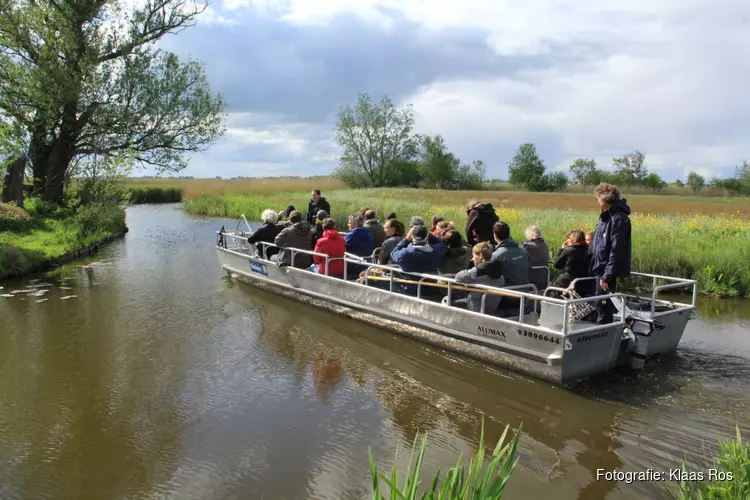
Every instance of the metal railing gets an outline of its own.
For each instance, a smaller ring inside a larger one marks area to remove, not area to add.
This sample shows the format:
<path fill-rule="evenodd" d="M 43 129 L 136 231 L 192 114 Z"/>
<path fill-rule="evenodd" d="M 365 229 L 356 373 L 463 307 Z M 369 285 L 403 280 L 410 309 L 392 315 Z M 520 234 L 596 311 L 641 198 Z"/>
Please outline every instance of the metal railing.
<path fill-rule="evenodd" d="M 344 260 L 344 272 L 343 279 L 348 280 L 347 272 L 348 264 L 367 266 L 364 276 L 364 286 L 369 286 L 369 281 L 377 278 L 369 275 L 371 270 L 378 269 L 389 271 L 389 276 L 381 279 L 389 281 L 389 292 L 394 294 L 393 287 L 394 283 L 404 283 L 417 285 L 417 299 L 421 301 L 421 285 L 446 287 L 449 304 L 445 307 L 457 307 L 449 303 L 453 289 L 470 289 L 474 292 L 484 291 L 482 299 L 482 309 L 479 313 L 467 310 L 471 314 L 484 314 L 487 295 L 500 295 L 519 299 L 519 324 L 523 324 L 524 309 L 527 301 L 535 301 L 561 305 L 563 309 L 562 332 L 540 325 L 534 327 L 554 333 L 561 333 L 566 337 L 569 332 L 569 316 L 570 308 L 573 304 L 600 300 L 617 298 L 624 299 L 624 294 L 616 293 L 576 299 L 566 299 L 551 297 L 544 295 L 539 295 L 536 286 L 531 283 L 509 287 L 494 287 L 489 285 L 460 283 L 453 278 L 437 274 L 410 272 L 402 273 L 419 278 L 415 281 L 398 278 L 394 275 L 401 272 L 399 267 L 391 265 L 383 265 L 367 262 L 361 257 L 350 258 L 349 253 L 344 257 L 332 258 L 325 254 L 312 251 L 287 247 L 280 247 L 274 244 L 265 242 L 259 242 L 262 248 L 261 258 L 267 261 L 267 248 L 292 251 L 292 265 L 297 254 L 303 254 L 325 258 L 325 275 L 329 277 L 329 261 Z M 604 325 L 599 324 L 586 328 L 575 330 L 576 334 L 600 330 L 614 326 L 624 325 L 624 319 Z M 246 237 L 224 232 L 224 237 L 247 241 Z M 520 288 L 529 288 L 537 293 L 520 292 Z M 426 280 L 432 280 L 437 283 L 425 283 Z M 230 247 L 226 250 L 236 251 Z M 438 282 L 445 282 L 444 286 Z M 242 243 L 238 247 L 243 248 Z"/>

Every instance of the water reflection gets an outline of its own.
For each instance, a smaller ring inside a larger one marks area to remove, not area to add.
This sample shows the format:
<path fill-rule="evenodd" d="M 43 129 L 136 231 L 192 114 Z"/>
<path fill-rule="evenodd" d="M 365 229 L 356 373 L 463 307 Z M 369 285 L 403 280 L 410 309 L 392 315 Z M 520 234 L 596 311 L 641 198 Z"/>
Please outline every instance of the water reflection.
<path fill-rule="evenodd" d="M 368 447 L 382 466 L 390 467 L 396 446 L 409 447 L 419 431 L 431 433 L 425 472 L 454 465 L 457 452 L 475 452 L 484 416 L 486 441 L 494 444 L 507 424 L 524 426 L 520 465 L 509 486 L 509 498 L 636 498 L 655 495 L 657 485 L 625 485 L 595 480 L 595 469 L 637 470 L 676 467 L 685 451 L 703 458 L 718 434 L 728 436 L 737 421 L 745 428 L 750 420 L 750 351 L 747 308 L 702 300 L 699 320 L 692 322 L 679 351 L 650 365 L 641 374 L 606 374 L 567 390 L 492 368 L 362 324 L 241 285 L 223 277 L 210 244 L 219 222 L 188 217 L 166 206 L 129 209 L 130 234 L 94 259 L 103 262 L 89 267 L 67 266 L 51 277 L 47 302 L 0 299 L 0 498 L 38 498 L 49 496 L 76 498 L 367 498 L 369 490 Z"/>

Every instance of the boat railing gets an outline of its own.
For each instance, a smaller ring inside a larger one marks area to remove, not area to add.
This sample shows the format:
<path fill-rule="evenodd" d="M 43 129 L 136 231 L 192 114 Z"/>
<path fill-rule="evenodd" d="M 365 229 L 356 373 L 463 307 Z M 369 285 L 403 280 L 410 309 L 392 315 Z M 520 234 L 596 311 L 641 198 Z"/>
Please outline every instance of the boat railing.
<path fill-rule="evenodd" d="M 692 287 L 691 300 L 690 304 L 679 302 L 674 303 L 680 305 L 684 308 L 696 308 L 698 289 L 696 280 L 637 272 L 631 272 L 631 275 L 648 278 L 652 278 L 652 285 L 650 301 L 650 312 L 653 317 L 656 313 L 656 305 L 657 297 L 659 293 L 667 290 L 681 288 Z M 596 277 L 575 278 L 571 283 L 570 287 L 574 287 L 577 283 L 596 279 Z M 550 291 L 564 292 L 564 289 L 559 287 L 547 287 L 544 293 L 545 295 Z M 661 285 L 657 285 L 660 279 L 669 282 Z M 623 294 L 626 298 L 628 294 Z"/>
<path fill-rule="evenodd" d="M 268 248 L 291 251 L 291 260 L 293 264 L 296 255 L 301 254 L 325 258 L 325 276 L 331 277 L 329 273 L 329 262 L 340 260 L 345 261 L 343 279 L 348 281 L 348 264 L 367 266 L 364 275 L 364 285 L 368 286 L 370 281 L 389 281 L 389 292 L 394 293 L 394 284 L 416 285 L 418 291 L 424 286 L 435 287 L 447 289 L 448 304 L 443 304 L 447 307 L 457 307 L 451 303 L 452 291 L 483 292 L 482 311 L 484 311 L 487 295 L 498 295 L 519 299 L 519 320 L 514 322 L 523 324 L 526 304 L 531 301 L 545 302 L 562 306 L 562 330 L 560 331 L 541 326 L 536 327 L 568 336 L 570 322 L 569 317 L 570 309 L 575 303 L 592 302 L 605 299 L 624 299 L 624 294 L 617 293 L 574 299 L 559 298 L 540 295 L 533 283 L 509 287 L 497 287 L 474 283 L 466 284 L 444 275 L 402 271 L 397 267 L 366 262 L 360 256 L 331 258 L 327 255 L 310 250 L 282 247 L 266 242 L 258 242 L 262 249 L 259 259 L 268 260 L 267 253 Z M 624 319 L 620 321 L 603 325 L 599 324 L 593 326 L 575 330 L 575 334 L 601 330 L 613 326 L 624 325 Z M 375 277 L 370 275 L 372 269 L 380 269 L 389 272 L 388 276 Z M 225 232 L 222 236 L 247 241 L 246 237 Z M 396 277 L 396 274 L 405 274 L 415 279 L 404 279 Z M 473 314 L 485 314 L 482 312 L 467 311 Z M 524 288 L 529 288 L 531 292 L 520 291 Z M 420 291 L 417 298 L 421 299 Z M 241 243 L 238 247 L 243 248 Z M 229 250 L 235 249 L 225 247 Z"/>

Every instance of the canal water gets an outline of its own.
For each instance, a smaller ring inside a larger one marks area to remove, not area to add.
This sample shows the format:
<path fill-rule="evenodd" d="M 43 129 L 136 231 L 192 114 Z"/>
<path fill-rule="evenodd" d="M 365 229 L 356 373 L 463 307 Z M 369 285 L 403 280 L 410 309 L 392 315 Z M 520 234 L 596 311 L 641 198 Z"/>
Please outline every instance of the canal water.
<path fill-rule="evenodd" d="M 35 290 L 0 298 L 0 499 L 259 499 L 356 499 L 369 497 L 368 448 L 382 466 L 391 467 L 397 447 L 403 465 L 415 436 L 427 430 L 426 473 L 452 466 L 459 452 L 474 453 L 484 417 L 486 438 L 494 444 L 506 424 L 524 425 L 519 465 L 509 484 L 506 498 L 608 499 L 651 498 L 662 494 L 665 484 L 597 481 L 595 469 L 634 471 L 676 469 L 685 453 L 696 467 L 708 468 L 717 438 L 733 435 L 735 423 L 750 437 L 750 302 L 700 300 L 700 317 L 690 323 L 679 351 L 635 375 L 612 374 L 565 389 L 487 366 L 233 282 L 221 273 L 214 250 L 215 232 L 222 223 L 234 229 L 234 221 L 190 217 L 174 206 L 136 206 L 128 209 L 129 233 L 90 260 L 68 265 L 47 276 L 2 284 L 4 291 Z"/>

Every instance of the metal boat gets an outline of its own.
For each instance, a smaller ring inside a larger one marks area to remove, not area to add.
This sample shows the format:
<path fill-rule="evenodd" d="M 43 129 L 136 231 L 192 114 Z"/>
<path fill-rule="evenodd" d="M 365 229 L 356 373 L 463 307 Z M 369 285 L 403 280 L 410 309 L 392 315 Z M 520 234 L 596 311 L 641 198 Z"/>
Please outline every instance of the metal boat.
<path fill-rule="evenodd" d="M 541 292 L 533 285 L 500 288 L 473 284 L 468 286 L 457 282 L 449 275 L 410 273 L 406 280 L 397 273 L 398 267 L 378 265 L 350 255 L 336 259 L 305 249 L 288 249 L 293 264 L 297 255 L 305 254 L 325 258 L 325 272 L 320 274 L 301 268 L 284 266 L 265 258 L 266 250 L 276 245 L 265 243 L 259 249 L 246 241 L 252 230 L 244 215 L 233 232 L 221 228 L 217 233 L 217 253 L 222 269 L 232 277 L 260 289 L 274 293 L 498 366 L 563 385 L 623 366 L 640 370 L 647 359 L 676 349 L 689 319 L 695 312 L 697 281 L 642 273 L 632 274 L 653 279 L 652 295 L 647 298 L 621 293 L 575 299 L 551 296 L 552 286 Z M 603 324 L 571 318 L 571 311 L 580 303 L 591 303 L 608 298 L 617 309 L 613 323 Z M 453 306 L 450 295 L 467 290 L 483 293 L 482 312 L 475 312 Z M 658 294 L 666 290 L 692 287 L 692 302 L 688 303 L 660 300 Z M 515 308 L 484 313 L 484 305 L 487 295 L 503 295 L 503 302 L 510 301 Z M 343 259 L 345 272 L 343 277 L 328 276 L 329 262 Z M 361 276 L 347 275 L 350 264 L 365 269 Z M 411 287 L 411 294 L 400 293 L 405 286 Z M 387 276 L 374 276 L 376 269 Z M 248 230 L 239 230 L 243 221 Z M 448 300 L 439 300 L 444 292 Z"/>

